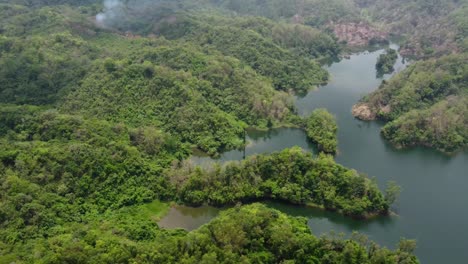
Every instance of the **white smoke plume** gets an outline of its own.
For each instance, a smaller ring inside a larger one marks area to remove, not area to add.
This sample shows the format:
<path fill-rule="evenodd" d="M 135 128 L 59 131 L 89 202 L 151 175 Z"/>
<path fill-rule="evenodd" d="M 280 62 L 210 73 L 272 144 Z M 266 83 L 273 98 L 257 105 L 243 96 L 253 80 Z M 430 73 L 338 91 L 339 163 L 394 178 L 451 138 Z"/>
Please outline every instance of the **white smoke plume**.
<path fill-rule="evenodd" d="M 182 9 L 181 0 L 104 0 L 103 5 L 104 7 L 102 12 L 96 15 L 96 22 L 103 27 L 116 28 L 120 30 L 138 30 L 147 25 L 149 25 L 154 22 L 177 10 Z"/>
<path fill-rule="evenodd" d="M 115 19 L 119 19 L 119 17 L 123 15 L 124 10 L 123 10 L 125 5 L 120 1 L 118 0 L 104 0 L 104 8 L 103 12 L 100 13 L 96 15 L 96 21 L 101 25 L 106 26 L 110 26 Z"/>

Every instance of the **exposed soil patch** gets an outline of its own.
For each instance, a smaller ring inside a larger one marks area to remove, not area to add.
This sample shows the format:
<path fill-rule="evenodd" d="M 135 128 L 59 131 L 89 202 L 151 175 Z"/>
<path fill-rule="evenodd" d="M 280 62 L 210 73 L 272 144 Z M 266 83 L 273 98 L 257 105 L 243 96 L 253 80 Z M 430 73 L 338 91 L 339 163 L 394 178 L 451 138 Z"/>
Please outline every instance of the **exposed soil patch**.
<path fill-rule="evenodd" d="M 365 46 L 374 43 L 379 43 L 387 41 L 388 34 L 373 27 L 365 23 L 362 22 L 358 23 L 348 23 L 331 25 L 335 34 L 341 42 L 346 42 L 350 46 Z"/>
<path fill-rule="evenodd" d="M 375 112 L 372 111 L 369 105 L 364 103 L 360 103 L 353 106 L 352 111 L 353 116 L 361 120 L 370 121 L 370 120 L 374 120 L 376 119 L 376 115 Z"/>

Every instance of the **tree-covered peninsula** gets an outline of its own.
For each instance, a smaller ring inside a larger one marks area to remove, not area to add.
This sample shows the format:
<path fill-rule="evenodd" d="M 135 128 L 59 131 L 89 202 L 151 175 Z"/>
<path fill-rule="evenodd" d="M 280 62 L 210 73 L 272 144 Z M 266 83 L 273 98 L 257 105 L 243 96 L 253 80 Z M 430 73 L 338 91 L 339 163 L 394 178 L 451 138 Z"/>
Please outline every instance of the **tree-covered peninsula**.
<path fill-rule="evenodd" d="M 467 65 L 468 60 L 466 54 L 458 54 L 415 63 L 388 81 L 384 81 L 379 89 L 363 99 L 361 103 L 357 104 L 353 110 L 355 116 L 365 120 L 380 119 L 388 122 L 382 129 L 383 136 L 398 147 L 408 147 L 417 145 L 433 147 L 443 152 L 452 153 L 466 148 L 468 141 L 468 88 L 467 83 L 468 69 Z"/>

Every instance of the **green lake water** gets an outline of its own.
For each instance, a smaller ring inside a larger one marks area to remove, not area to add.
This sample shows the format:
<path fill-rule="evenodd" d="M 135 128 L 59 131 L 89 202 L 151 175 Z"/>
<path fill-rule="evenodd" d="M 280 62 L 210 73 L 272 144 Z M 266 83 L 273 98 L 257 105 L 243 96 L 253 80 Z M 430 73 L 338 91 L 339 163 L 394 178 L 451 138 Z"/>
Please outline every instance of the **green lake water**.
<path fill-rule="evenodd" d="M 331 212 L 279 203 L 266 202 L 268 205 L 291 215 L 307 217 L 309 225 L 315 236 L 332 232 L 349 234 L 354 231 L 366 234 L 371 240 L 393 249 L 401 237 L 418 240 L 416 253 L 422 263 L 468 263 L 468 156 L 466 152 L 450 157 L 429 149 L 419 148 L 408 150 L 395 150 L 382 139 L 379 132 L 382 124 L 375 122 L 364 122 L 354 119 L 351 114 L 351 107 L 363 96 L 376 89 L 383 80 L 376 77 L 375 65 L 377 58 L 384 50 L 374 51 L 356 54 L 326 68 L 332 74 L 329 84 L 295 100 L 299 114 L 306 115 L 317 108 L 326 108 L 337 117 L 339 129 L 339 153 L 336 157 L 337 162 L 376 178 L 383 190 L 387 181 L 395 181 L 404 189 L 393 209 L 399 216 L 384 217 L 368 221 L 354 220 Z M 246 149 L 246 155 L 273 152 L 297 145 L 309 151 L 315 152 L 314 146 L 306 139 L 305 131 L 291 128 L 280 128 L 265 132 L 249 131 L 248 137 L 249 145 Z M 195 229 L 217 215 L 217 209 L 183 207 L 183 211 L 175 207 L 162 221 L 173 223 L 169 227 L 181 227 L 190 230 Z M 218 161 L 237 160 L 242 159 L 244 155 L 243 151 L 230 151 L 222 155 Z M 200 164 L 206 164 L 214 161 L 206 157 L 193 157 L 193 162 Z M 395 67 L 397 71 L 403 70 L 405 66 L 401 57 Z M 201 210 L 201 214 L 196 214 L 197 210 Z"/>

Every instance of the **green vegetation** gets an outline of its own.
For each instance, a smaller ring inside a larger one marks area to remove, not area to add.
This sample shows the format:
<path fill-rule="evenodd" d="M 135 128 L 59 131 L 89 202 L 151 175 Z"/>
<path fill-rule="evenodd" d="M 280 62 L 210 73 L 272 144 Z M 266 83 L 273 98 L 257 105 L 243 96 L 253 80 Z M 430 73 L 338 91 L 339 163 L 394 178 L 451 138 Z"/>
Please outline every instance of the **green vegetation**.
<path fill-rule="evenodd" d="M 232 1 L 151 1 L 141 1 L 142 6 L 122 6 L 113 17 L 105 19 L 108 8 L 95 1 L 43 0 L 0 1 L 0 263 L 237 263 L 241 262 L 270 263 L 290 262 L 331 263 L 418 263 L 413 253 L 415 242 L 403 240 L 398 250 L 391 251 L 372 244 L 364 245 L 352 240 L 317 238 L 311 235 L 303 219 L 292 218 L 260 205 L 254 205 L 231 209 L 212 222 L 193 232 L 160 230 L 156 222 L 168 208 L 168 203 L 227 205 L 265 199 L 276 199 L 298 204 L 315 206 L 360 218 L 387 213 L 399 190 L 392 184 L 384 196 L 374 181 L 336 163 L 331 156 L 321 155 L 314 157 L 296 148 L 277 153 L 252 157 L 245 161 L 206 169 L 189 167 L 185 162 L 194 147 L 215 156 L 225 150 L 241 147 L 243 131 L 248 126 L 263 128 L 300 122 L 292 104 L 292 93 L 304 92 L 327 81 L 329 76 L 317 61 L 339 55 L 341 48 L 328 29 L 328 23 L 359 19 L 357 7 L 350 1 L 307 1 L 301 6 L 292 1 Z M 336 126 L 331 118 L 320 114 L 321 130 L 311 120 L 309 129 L 326 153 L 336 149 Z M 260 8 L 247 9 L 253 4 Z M 130 5 L 137 1 L 124 1 Z"/>
<path fill-rule="evenodd" d="M 415 63 L 389 81 L 383 83 L 379 89 L 364 99 L 363 102 L 378 119 L 390 121 L 382 130 L 383 135 L 391 142 L 398 147 L 405 147 L 419 145 L 433 147 L 444 152 L 451 153 L 465 148 L 468 143 L 468 113 L 467 102 L 468 98 L 467 81 L 468 71 L 466 54 L 459 54 Z"/>
<path fill-rule="evenodd" d="M 6 134 L 0 142 L 1 147 L 2 181 L 18 181 L 26 186 L 31 185 L 32 187 L 15 189 L 14 184 L 4 184 L 6 195 L 10 189 L 14 193 L 19 192 L 36 197 L 35 192 L 40 191 L 48 195 L 52 195 L 66 204 L 87 202 L 95 210 L 103 211 L 107 209 L 153 201 L 155 199 L 168 199 L 172 197 L 170 182 L 162 174 L 162 170 L 175 160 L 187 157 L 189 152 L 186 147 L 170 136 L 150 127 L 133 129 L 121 124 L 117 124 L 99 120 L 59 114 L 53 110 L 42 112 L 15 106 L 2 108 L 2 118 L 7 117 L 0 123 L 9 125 L 9 131 L 2 127 Z M 15 207 L 11 207 L 13 211 L 6 216 L 14 218 L 19 211 L 13 212 Z M 28 188 L 34 193 L 27 193 Z"/>
<path fill-rule="evenodd" d="M 443 1 L 358 1 L 360 7 L 368 9 L 369 19 L 377 23 L 384 23 L 391 33 L 405 37 L 400 52 L 404 55 L 410 55 L 418 57 L 431 58 L 425 61 L 417 62 L 404 71 L 383 84 L 381 88 L 363 99 L 361 105 L 365 110 L 362 119 L 372 119 L 376 118 L 390 122 L 382 130 L 382 135 L 397 147 L 425 146 L 435 148 L 443 152 L 452 153 L 466 148 L 468 142 L 467 101 L 467 61 L 466 46 L 468 20 L 466 14 L 468 2 L 447 0 Z M 382 69 L 379 73 L 385 73 L 387 63 L 392 65 L 392 58 L 384 56 L 376 68 Z M 456 55 L 442 56 L 451 53 L 456 53 Z"/>
<path fill-rule="evenodd" d="M 465 40 L 467 36 L 466 26 L 468 22 L 466 15 L 466 8 L 468 8 L 468 1 L 464 0 L 450 0 L 436 1 L 414 0 L 394 0 L 390 1 L 384 0 L 371 1 L 365 0 L 355 0 L 363 10 L 366 10 L 367 18 L 373 23 L 379 25 L 389 32 L 394 35 L 401 36 L 404 38 L 401 49 L 402 54 L 419 57 L 429 57 L 446 55 L 456 51 L 462 51 L 466 45 Z"/>
<path fill-rule="evenodd" d="M 178 263 L 198 263 L 208 261 L 212 261 L 216 263 L 238 263 L 242 262 L 251 263 L 286 263 L 290 262 L 299 263 L 379 263 L 384 260 L 393 263 L 397 263 L 397 259 L 406 263 L 418 263 L 417 259 L 411 254 L 411 241 L 402 240 L 398 250 L 393 252 L 384 248 L 380 248 L 374 244 L 366 242 L 360 244 L 357 238 L 353 240 L 340 240 L 325 238 L 318 238 L 310 234 L 307 225 L 306 219 L 289 217 L 277 211 L 258 204 L 231 209 L 224 212 L 216 219 L 194 232 L 181 239 L 180 245 L 189 245 L 166 252 L 166 256 L 158 253 L 151 262 Z"/>
<path fill-rule="evenodd" d="M 305 218 L 293 218 L 258 203 L 248 206 L 238 207 L 225 211 L 216 219 L 197 230 L 189 233 L 182 230 L 167 231 L 158 228 L 157 224 L 145 213 L 141 214 L 142 207 L 128 207 L 101 215 L 90 216 L 77 223 L 56 228 L 47 238 L 38 238 L 17 246 L 14 251 L 7 252 L 4 244 L 1 248 L 3 253 L 0 257 L 1 262 L 31 263 L 39 260 L 45 263 L 205 263 L 210 261 L 214 263 L 231 263 L 248 262 L 276 263 L 289 261 L 319 263 L 329 262 L 362 263 L 419 263 L 413 253 L 414 241 L 402 240 L 395 251 L 380 247 L 361 236 L 355 235 L 347 240 L 337 238 L 317 237 L 310 233 Z"/>
<path fill-rule="evenodd" d="M 267 20 L 252 18 L 248 19 L 230 18 L 212 15 L 187 14 L 183 13 L 174 17 L 175 22 L 171 23 L 164 21 L 159 25 L 156 33 L 164 36 L 169 39 L 179 39 L 192 42 L 206 48 L 213 48 L 219 51 L 224 55 L 234 57 L 244 62 L 260 74 L 271 78 L 274 86 L 277 90 L 303 92 L 308 90 L 327 81 L 328 73 L 310 59 L 299 56 L 298 52 L 307 52 L 310 56 L 325 55 L 334 55 L 338 53 L 338 47 L 335 41 L 326 34 L 320 34 L 316 31 L 307 27 L 303 30 L 298 27 L 297 31 L 318 37 L 312 41 L 305 38 L 303 45 L 294 40 L 294 36 L 281 34 L 284 30 L 292 27 L 279 24 L 274 24 Z M 307 51 L 301 49 L 312 49 Z M 278 44 L 283 44 L 283 47 Z"/>
<path fill-rule="evenodd" d="M 239 14 L 259 16 L 275 19 L 286 19 L 312 26 L 319 27 L 325 27 L 332 22 L 336 22 L 353 20 L 359 18 L 359 10 L 353 1 L 339 0 L 305 0 L 301 1 L 291 0 L 272 0 L 268 1 L 246 0 L 239 0 L 235 1 L 229 0 L 221 0 L 219 1 L 214 1 L 218 7 L 233 11 Z"/>
<path fill-rule="evenodd" d="M 172 171 L 171 180 L 176 182 L 181 201 L 194 205 L 209 204 L 216 205 L 233 204 L 237 202 L 264 199 L 274 199 L 286 201 L 294 204 L 311 205 L 322 207 L 328 210 L 338 211 L 344 214 L 360 218 L 364 218 L 378 214 L 387 214 L 389 205 L 374 182 L 354 171 L 337 164 L 331 156 L 321 155 L 315 158 L 298 148 L 293 148 L 269 155 L 259 155 L 251 157 L 239 163 L 233 163 L 220 167 L 204 170 L 187 166 Z"/>
<path fill-rule="evenodd" d="M 294 122 L 290 91 L 303 92 L 326 81 L 329 76 L 314 59 L 337 56 L 339 48 L 335 40 L 327 34 L 311 27 L 277 22 L 263 18 L 226 16 L 220 11 L 190 11 L 174 7 L 157 19 L 146 21 L 147 16 L 124 15 L 129 21 L 129 29 L 137 28 L 135 33 L 121 33 L 114 30 L 97 27 L 89 17 L 98 12 L 95 6 L 75 8 L 66 6 L 58 6 L 29 8 L 21 5 L 0 4 L 1 23 L 0 48 L 0 81 L 5 84 L 0 87 L 0 102 L 5 103 L 44 105 L 64 113 L 124 123 L 131 127 L 146 126 L 155 127 L 212 155 L 217 155 L 220 151 L 242 147 L 242 131 L 248 126 L 263 128 Z M 144 28 L 132 23 L 140 19 L 152 26 Z"/>
<path fill-rule="evenodd" d="M 269 198 L 283 200 L 299 204 L 311 204 L 357 217 L 366 217 L 375 214 L 386 214 L 392 195 L 384 197 L 373 182 L 353 171 L 336 164 L 331 157 L 325 155 L 314 158 L 297 148 L 273 154 L 253 157 L 241 163 L 207 169 L 185 167 L 181 160 L 188 155 L 187 147 L 171 136 L 152 127 L 132 128 L 123 124 L 63 114 L 34 106 L 3 106 L 1 110 L 0 171 L 0 249 L 2 253 L 2 260 L 28 264 L 33 256 L 47 263 L 80 262 L 91 263 L 114 262 L 175 262 L 179 259 L 204 257 L 191 249 L 185 254 L 174 254 L 174 250 L 179 250 L 178 241 L 190 241 L 205 229 L 188 234 L 180 231 L 163 231 L 158 228 L 155 221 L 167 210 L 167 205 L 154 200 L 177 201 L 192 204 L 206 203 L 219 205 Z M 235 241 L 221 243 L 197 241 L 206 250 L 219 246 L 218 254 L 227 247 L 238 245 Z M 392 259 L 398 253 L 382 249 L 386 256 Z M 272 251 L 274 259 L 285 257 L 277 251 Z M 253 254 L 263 252 L 260 248 L 249 247 Z M 268 221 L 267 215 L 259 214 L 259 221 Z M 235 220 L 228 221 L 224 218 L 219 223 L 234 223 L 238 217 L 233 216 Z M 226 227 L 227 232 L 234 234 L 239 232 Z M 252 232 L 261 237 L 268 238 L 267 234 Z M 307 252 L 303 257 L 313 257 L 315 253 Z M 414 261 L 414 257 L 410 252 L 405 255 Z M 272 228 L 277 227 L 276 222 L 272 222 Z M 205 243 L 214 243 L 212 248 Z"/>
<path fill-rule="evenodd" d="M 398 55 L 396 50 L 392 49 L 387 49 L 385 53 L 380 55 L 378 59 L 376 64 L 377 74 L 378 76 L 382 76 L 385 74 L 389 74 L 393 72 L 394 70 L 394 66 L 398 58 Z"/>
<path fill-rule="evenodd" d="M 450 97 L 424 110 L 413 110 L 386 125 L 382 130 L 382 134 L 391 142 L 398 147 L 405 147 L 418 145 L 432 147 L 447 153 L 452 153 L 466 148 L 468 141 L 468 121 L 467 117 L 468 111 L 468 96 L 461 97 Z"/>
<path fill-rule="evenodd" d="M 216 6 L 233 11 L 239 14 L 261 16 L 276 19 L 281 19 L 314 26 L 322 29 L 333 30 L 335 25 L 356 23 L 360 23 L 390 34 L 390 37 L 396 36 L 402 39 L 402 52 L 406 55 L 420 57 L 428 57 L 446 55 L 454 51 L 467 51 L 467 32 L 468 19 L 466 15 L 468 7 L 468 2 L 464 0 L 446 0 L 438 1 L 416 0 L 331 0 L 272 0 L 268 1 L 246 0 L 220 0 L 215 2 Z M 356 34 L 362 34 L 356 30 Z"/>
<path fill-rule="evenodd" d="M 308 137 L 313 141 L 318 144 L 319 150 L 324 152 L 333 154 L 337 152 L 337 147 L 338 143 L 337 136 L 337 129 L 336 118 L 325 109 L 318 109 L 313 111 L 306 121 L 306 129 Z"/>

